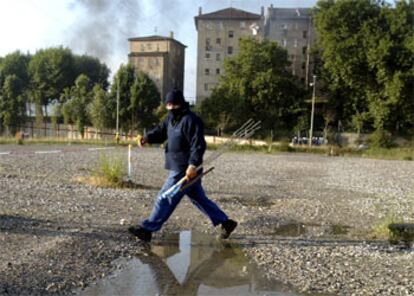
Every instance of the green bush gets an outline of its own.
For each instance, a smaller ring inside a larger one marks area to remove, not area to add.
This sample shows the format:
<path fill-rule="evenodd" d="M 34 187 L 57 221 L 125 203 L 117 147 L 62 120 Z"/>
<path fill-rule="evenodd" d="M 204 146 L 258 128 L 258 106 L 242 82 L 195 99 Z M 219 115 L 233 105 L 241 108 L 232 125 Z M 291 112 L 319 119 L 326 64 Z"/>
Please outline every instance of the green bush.
<path fill-rule="evenodd" d="M 394 213 L 390 213 L 381 220 L 377 222 L 377 223 L 373 225 L 372 230 L 373 238 L 378 239 L 390 239 L 391 235 L 391 233 L 389 229 L 389 225 L 391 224 L 400 223 L 401 219 L 397 218 L 396 214 Z"/>
<path fill-rule="evenodd" d="M 290 147 L 288 142 L 283 142 L 279 144 L 281 145 L 272 145 L 271 151 L 269 152 L 294 152 L 294 149 L 291 147 Z"/>
<path fill-rule="evenodd" d="M 378 147 L 387 148 L 392 147 L 393 143 L 392 142 L 392 134 L 388 132 L 381 129 L 378 129 L 380 130 L 376 130 L 374 133 L 373 132 L 369 138 L 369 142 L 372 147 Z"/>
<path fill-rule="evenodd" d="M 100 157 L 97 169 L 95 171 L 95 176 L 102 178 L 111 184 L 121 186 L 124 179 L 127 175 L 126 165 L 126 161 L 119 157 L 109 157 L 103 153 Z"/>

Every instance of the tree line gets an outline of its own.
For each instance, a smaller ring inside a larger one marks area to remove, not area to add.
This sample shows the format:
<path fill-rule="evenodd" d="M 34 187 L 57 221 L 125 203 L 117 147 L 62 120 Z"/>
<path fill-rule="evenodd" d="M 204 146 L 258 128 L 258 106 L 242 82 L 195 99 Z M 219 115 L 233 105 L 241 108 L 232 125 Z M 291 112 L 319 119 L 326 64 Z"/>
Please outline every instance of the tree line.
<path fill-rule="evenodd" d="M 77 55 L 72 53 L 70 49 L 61 47 L 41 49 L 32 55 L 17 51 L 0 58 L 0 131 L 8 130 L 12 135 L 32 117 L 39 123 L 49 120 L 56 122 L 76 124 L 78 129 L 83 134 L 85 125 L 92 125 L 99 129 L 115 127 L 117 96 L 119 86 L 119 106 L 120 129 L 126 132 L 154 124 L 158 121 L 156 113 L 161 101 L 160 95 L 154 82 L 145 74 L 137 71 L 130 65 L 122 65 L 114 76 L 110 86 L 108 82 L 110 71 L 108 67 L 96 58 L 86 55 Z M 48 106 L 54 105 L 53 114 L 48 114 Z M 30 114 L 31 106 L 35 106 L 35 114 Z"/>

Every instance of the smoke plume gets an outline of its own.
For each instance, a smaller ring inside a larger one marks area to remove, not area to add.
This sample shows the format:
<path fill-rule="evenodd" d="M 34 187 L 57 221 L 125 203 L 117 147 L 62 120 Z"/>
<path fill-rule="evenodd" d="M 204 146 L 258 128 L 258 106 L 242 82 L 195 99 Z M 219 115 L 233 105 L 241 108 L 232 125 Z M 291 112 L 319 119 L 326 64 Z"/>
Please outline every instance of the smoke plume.
<path fill-rule="evenodd" d="M 109 0 L 75 0 L 70 4 L 70 8 L 83 10 L 84 15 L 70 30 L 68 36 L 69 46 L 77 51 L 81 51 L 90 55 L 95 56 L 104 61 L 110 60 L 115 53 L 123 52 L 127 53 L 128 47 L 127 38 L 138 36 L 138 21 L 141 15 L 139 1 L 137 0 L 119 0 L 115 1 Z"/>

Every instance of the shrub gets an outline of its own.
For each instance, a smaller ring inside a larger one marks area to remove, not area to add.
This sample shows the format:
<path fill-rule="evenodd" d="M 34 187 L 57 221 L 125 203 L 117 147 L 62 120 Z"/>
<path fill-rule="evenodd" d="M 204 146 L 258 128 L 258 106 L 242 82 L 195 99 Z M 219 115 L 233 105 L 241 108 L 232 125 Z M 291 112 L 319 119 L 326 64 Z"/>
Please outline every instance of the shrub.
<path fill-rule="evenodd" d="M 374 133 L 373 132 L 369 138 L 369 143 L 374 147 L 379 147 L 388 148 L 392 146 L 392 137 L 391 133 L 388 132 L 381 129 L 378 130 L 377 129 Z"/>
<path fill-rule="evenodd" d="M 396 214 L 389 214 L 372 227 L 373 237 L 376 239 L 390 239 L 391 233 L 389 229 L 389 225 L 401 222 L 400 219 L 397 218 Z"/>
<path fill-rule="evenodd" d="M 102 178 L 109 183 L 118 186 L 122 185 L 123 181 L 127 174 L 126 165 L 126 161 L 119 157 L 113 157 L 111 158 L 104 154 L 103 153 L 100 157 L 97 169 L 95 170 L 95 174 L 98 178 Z"/>

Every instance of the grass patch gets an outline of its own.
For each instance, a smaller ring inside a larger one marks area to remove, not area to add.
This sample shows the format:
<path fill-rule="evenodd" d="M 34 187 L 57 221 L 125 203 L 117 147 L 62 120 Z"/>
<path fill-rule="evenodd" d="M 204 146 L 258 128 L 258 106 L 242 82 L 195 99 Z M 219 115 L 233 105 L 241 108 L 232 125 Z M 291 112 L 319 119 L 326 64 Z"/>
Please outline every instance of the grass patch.
<path fill-rule="evenodd" d="M 372 230 L 372 238 L 375 239 L 389 239 L 393 236 L 392 235 L 390 231 L 389 226 L 391 224 L 401 223 L 403 221 L 394 214 L 389 214 L 377 223 L 373 225 Z"/>
<path fill-rule="evenodd" d="M 128 181 L 123 180 L 122 182 L 118 183 L 115 184 L 102 177 L 96 176 L 78 176 L 73 179 L 76 183 L 91 185 L 97 187 L 109 188 L 124 189 L 136 189 L 155 190 L 160 188 L 155 188 L 150 186 L 146 186 L 135 183 L 131 181 L 126 180 Z"/>
<path fill-rule="evenodd" d="M 98 164 L 96 168 L 93 173 L 91 180 L 96 186 L 113 187 L 123 187 L 124 183 L 124 179 L 127 177 L 126 161 L 120 157 L 109 157 L 105 154 L 101 154 Z"/>
<path fill-rule="evenodd" d="M 410 148 L 406 147 L 408 148 L 371 148 L 367 150 L 362 153 L 362 157 L 373 158 L 381 159 L 394 160 L 401 160 L 412 161 L 414 158 L 414 148 L 410 147 Z"/>

